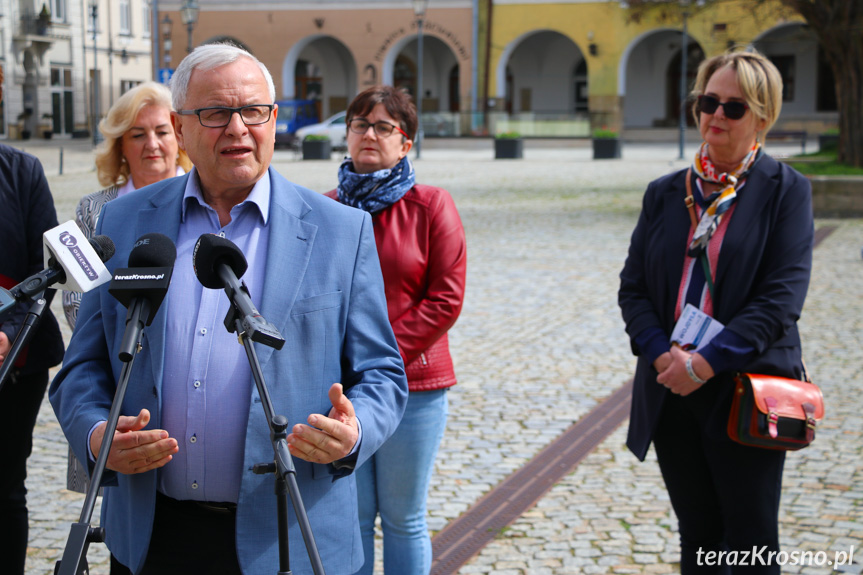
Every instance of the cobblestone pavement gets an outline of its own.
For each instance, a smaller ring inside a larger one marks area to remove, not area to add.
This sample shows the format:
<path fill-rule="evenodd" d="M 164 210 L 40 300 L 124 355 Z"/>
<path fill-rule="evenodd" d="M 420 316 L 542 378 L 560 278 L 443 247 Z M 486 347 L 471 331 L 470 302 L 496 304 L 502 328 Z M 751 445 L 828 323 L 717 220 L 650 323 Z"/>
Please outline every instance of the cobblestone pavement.
<path fill-rule="evenodd" d="M 450 391 L 450 416 L 429 498 L 429 527 L 437 532 L 632 376 L 634 366 L 616 302 L 617 280 L 647 181 L 684 165 L 672 144 L 631 144 L 624 147 L 624 161 L 592 161 L 585 143 L 545 147 L 528 143 L 523 160 L 494 161 L 490 142 L 439 143 L 428 139 L 416 167 L 419 180 L 450 189 L 457 203 L 467 232 L 469 258 L 467 295 L 462 316 L 450 335 L 460 383 Z M 855 564 L 846 572 L 861 573 L 863 532 L 863 380 L 863 263 L 860 258 L 863 219 L 816 221 L 838 227 L 816 251 L 812 284 L 801 324 L 807 364 L 824 391 L 828 414 L 812 447 L 787 457 L 780 522 L 784 549 L 827 553 L 819 557 L 832 560 L 836 551 L 855 550 Z M 505 575 L 560 575 L 600 573 L 676 573 L 677 553 L 676 523 L 653 454 L 641 464 L 624 448 L 625 425 L 611 435 L 570 474 L 459 571 L 464 574 Z M 70 526 L 79 516 L 84 496 L 65 491 L 66 443 L 46 400 L 40 413 L 28 480 L 31 527 L 27 575 L 48 575 L 62 554 Z M 64 153 L 64 173 L 48 161 L 59 152 L 44 144 L 33 152 L 43 157 L 61 222 L 71 218 L 77 199 L 97 188 L 89 149 L 81 145 Z M 337 160 L 302 163 L 294 152 L 278 151 L 273 164 L 286 177 L 320 192 L 335 187 Z M 107 575 L 107 552 L 97 543 L 88 554 L 93 575 Z M 784 566 L 785 573 L 827 574 L 833 567 Z M 795 150 L 772 146 L 773 153 Z"/>

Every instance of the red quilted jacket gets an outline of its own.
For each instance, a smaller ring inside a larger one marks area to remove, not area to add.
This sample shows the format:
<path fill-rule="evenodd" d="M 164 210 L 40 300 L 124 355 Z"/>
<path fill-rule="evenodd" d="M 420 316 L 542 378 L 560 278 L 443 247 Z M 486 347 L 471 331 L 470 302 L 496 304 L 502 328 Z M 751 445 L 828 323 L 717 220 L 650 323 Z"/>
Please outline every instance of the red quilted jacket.
<path fill-rule="evenodd" d="M 446 332 L 455 324 L 462 308 L 466 276 L 466 242 L 464 230 L 453 199 L 445 189 L 416 184 L 396 203 L 373 216 L 374 231 L 385 285 L 388 313 L 406 369 L 410 391 L 427 391 L 453 386 L 456 380 Z M 333 190 L 326 195 L 337 200 L 337 192 Z"/>

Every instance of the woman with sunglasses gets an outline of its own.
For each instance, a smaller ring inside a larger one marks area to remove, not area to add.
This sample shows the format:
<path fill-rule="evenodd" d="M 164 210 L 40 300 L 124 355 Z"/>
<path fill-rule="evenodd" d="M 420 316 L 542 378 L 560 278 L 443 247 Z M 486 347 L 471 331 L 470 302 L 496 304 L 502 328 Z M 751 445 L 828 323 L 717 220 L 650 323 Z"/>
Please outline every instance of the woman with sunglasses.
<path fill-rule="evenodd" d="M 374 571 L 374 529 L 376 517 L 380 513 L 383 536 L 383 564 L 386 575 L 428 575 L 433 554 L 426 519 L 426 499 L 438 447 L 443 435 L 447 414 L 447 389 L 456 383 L 447 335 L 462 310 L 466 276 L 466 238 L 453 198 L 444 189 L 415 183 L 415 172 L 407 156 L 418 126 L 416 110 L 410 96 L 390 86 L 374 86 L 357 95 L 346 112 L 348 158 L 339 166 L 338 188 L 327 194 L 336 200 L 371 213 L 386 292 L 389 318 L 405 365 L 410 391 L 406 412 L 394 435 L 356 472 L 360 521 L 365 562 L 358 574 L 371 575 Z"/>
<path fill-rule="evenodd" d="M 633 353 L 638 356 L 627 445 L 643 461 L 651 441 L 679 524 L 682 575 L 714 573 L 778 574 L 781 567 L 767 555 L 778 550 L 778 514 L 785 452 L 741 446 L 726 435 L 735 372 L 756 372 L 801 379 L 804 372 L 800 338 L 797 326 L 809 284 L 814 234 L 810 184 L 803 176 L 763 152 L 764 136 L 780 114 L 783 81 L 771 62 L 756 52 L 737 52 L 710 58 L 700 65 L 693 93 L 697 97 L 693 112 L 703 140 L 692 167 L 654 181 L 648 186 L 621 277 L 619 301 Z M 688 304 L 725 326 L 705 345 L 696 348 L 670 343 L 672 331 Z M 738 552 L 718 561 L 720 551 Z"/>

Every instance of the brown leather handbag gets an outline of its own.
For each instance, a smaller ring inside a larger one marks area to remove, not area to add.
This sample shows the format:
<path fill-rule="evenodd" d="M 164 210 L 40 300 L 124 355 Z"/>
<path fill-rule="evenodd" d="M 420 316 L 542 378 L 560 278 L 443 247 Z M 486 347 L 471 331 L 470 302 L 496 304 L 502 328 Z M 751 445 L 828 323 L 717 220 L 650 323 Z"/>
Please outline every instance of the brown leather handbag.
<path fill-rule="evenodd" d="M 797 450 L 807 446 L 814 440 L 816 427 L 825 414 L 822 394 L 818 386 L 810 382 L 767 375 L 740 373 L 735 378 L 735 390 L 727 428 L 728 434 L 731 439 L 744 445 L 777 450 Z"/>

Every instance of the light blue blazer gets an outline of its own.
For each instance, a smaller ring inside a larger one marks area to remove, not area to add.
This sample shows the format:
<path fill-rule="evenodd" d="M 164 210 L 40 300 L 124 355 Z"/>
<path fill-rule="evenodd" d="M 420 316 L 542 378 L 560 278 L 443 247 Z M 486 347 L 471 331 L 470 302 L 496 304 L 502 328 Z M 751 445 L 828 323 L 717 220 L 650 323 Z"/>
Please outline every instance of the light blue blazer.
<path fill-rule="evenodd" d="M 256 349 L 276 414 L 286 415 L 290 424 L 305 423 L 309 413 L 329 413 L 328 390 L 333 382 L 343 382 L 363 429 L 357 464 L 362 464 L 394 432 L 404 412 L 408 390 L 403 365 L 387 316 L 385 295 L 370 215 L 288 182 L 270 167 L 271 188 L 269 249 L 260 313 L 280 330 L 287 343 L 280 351 L 256 344 Z M 118 358 L 127 310 L 108 293 L 108 283 L 84 296 L 78 322 L 61 370 L 51 384 L 49 398 L 69 442 L 80 461 L 88 461 L 87 434 L 95 423 L 107 419 L 122 366 Z M 363 563 L 357 515 L 357 494 L 352 471 L 294 459 L 298 484 L 326 573 L 333 575 L 355 573 Z M 277 517 L 273 475 L 254 475 L 252 465 L 273 460 L 269 430 L 256 388 L 252 386 L 245 444 L 245 459 L 237 512 L 237 547 L 241 566 L 247 575 L 278 572 Z M 112 238 L 118 251 L 107 264 L 109 270 L 126 266 L 134 241 L 145 233 L 158 232 L 177 240 L 186 176 L 164 180 L 106 204 L 96 232 Z M 153 524 L 158 472 L 130 475 L 106 472 L 102 519 L 111 553 L 137 573 L 144 564 Z M 135 358 L 122 410 L 123 415 L 136 415 L 143 407 L 151 412 L 150 428 L 160 428 L 167 302 L 163 302 L 152 324 L 143 330 L 142 349 Z M 296 574 L 311 573 L 307 552 L 291 508 L 289 542 L 292 571 Z M 176 261 L 177 266 L 192 265 L 190 261 Z"/>

